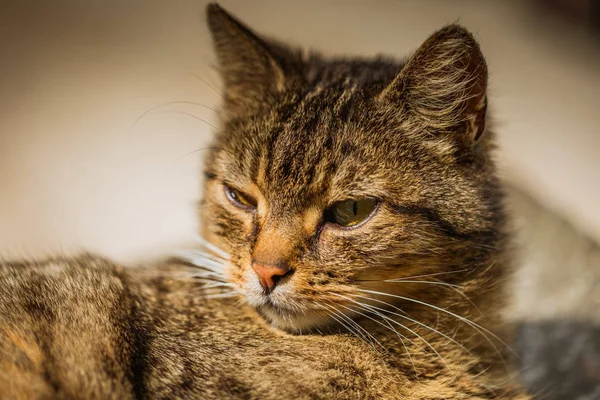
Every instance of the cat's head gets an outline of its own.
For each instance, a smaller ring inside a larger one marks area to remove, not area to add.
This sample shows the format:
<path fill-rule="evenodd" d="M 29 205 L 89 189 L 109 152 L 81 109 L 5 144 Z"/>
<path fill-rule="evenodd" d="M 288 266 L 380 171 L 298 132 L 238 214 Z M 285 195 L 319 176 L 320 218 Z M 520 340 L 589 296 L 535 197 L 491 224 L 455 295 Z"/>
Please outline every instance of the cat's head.
<path fill-rule="evenodd" d="M 501 217 L 494 167 L 490 157 L 490 135 L 485 129 L 487 71 L 485 61 L 472 35 L 458 25 L 447 26 L 432 35 L 405 64 L 383 59 L 326 60 L 317 55 L 303 57 L 299 52 L 260 38 L 218 6 L 208 6 L 208 20 L 224 85 L 224 119 L 205 167 L 205 197 L 201 205 L 205 236 L 231 254 L 232 265 L 226 276 L 272 325 L 294 332 L 326 324 L 360 312 L 357 302 L 372 298 L 387 302 L 411 298 L 431 302 L 436 297 L 447 295 L 446 288 L 422 284 L 423 277 L 434 276 L 426 281 L 461 282 L 465 274 L 493 260 Z"/>

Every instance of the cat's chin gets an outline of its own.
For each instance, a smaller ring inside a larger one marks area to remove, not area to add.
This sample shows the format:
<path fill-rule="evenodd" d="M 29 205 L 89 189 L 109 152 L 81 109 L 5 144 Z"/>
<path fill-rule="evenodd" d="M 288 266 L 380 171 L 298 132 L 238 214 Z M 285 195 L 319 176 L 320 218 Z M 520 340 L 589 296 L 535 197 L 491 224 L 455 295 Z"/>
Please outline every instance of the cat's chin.
<path fill-rule="evenodd" d="M 270 304 L 265 304 L 260 306 L 256 307 L 257 312 L 273 327 L 287 332 L 296 334 L 309 333 L 321 326 L 325 324 L 325 317 L 316 311 L 298 313 L 300 312 L 284 309 L 282 309 Z"/>
<path fill-rule="evenodd" d="M 296 334 L 309 333 L 323 326 L 327 325 L 329 319 L 326 313 L 321 309 L 304 305 L 299 301 L 292 285 L 288 283 L 280 285 L 270 294 L 265 294 L 256 274 L 250 270 L 246 276 L 246 281 L 241 290 L 248 304 L 255 309 L 260 316 L 273 327 L 287 332 Z"/>

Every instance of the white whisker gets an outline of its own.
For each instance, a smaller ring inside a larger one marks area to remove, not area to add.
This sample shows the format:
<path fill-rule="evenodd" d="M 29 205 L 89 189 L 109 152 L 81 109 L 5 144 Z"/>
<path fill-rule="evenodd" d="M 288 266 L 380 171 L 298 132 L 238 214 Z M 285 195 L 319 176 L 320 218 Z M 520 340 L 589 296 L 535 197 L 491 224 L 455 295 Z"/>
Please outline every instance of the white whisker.
<path fill-rule="evenodd" d="M 501 343 L 510 351 L 516 356 L 516 354 L 513 349 L 500 338 L 492 332 L 485 328 L 475 323 L 464 317 L 442 308 L 419 300 L 410 298 L 403 296 L 390 294 L 388 293 L 369 290 L 363 289 L 356 289 L 359 291 L 378 295 L 382 295 L 396 298 L 412 302 L 426 306 L 437 310 L 447 314 L 456 318 L 461 321 L 462 321 L 469 325 L 479 332 L 490 344 L 495 349 L 499 356 L 503 359 L 501 352 L 497 348 L 493 342 L 484 332 L 489 334 Z"/>
<path fill-rule="evenodd" d="M 225 298 L 235 297 L 239 295 L 237 292 L 229 292 L 225 293 L 221 293 L 212 295 L 202 296 L 206 299 L 210 299 Z"/>
<path fill-rule="evenodd" d="M 216 278 L 221 281 L 226 281 L 225 277 L 221 274 L 214 272 L 210 271 L 212 272 L 199 272 L 191 273 L 187 276 L 198 278 Z"/>
<path fill-rule="evenodd" d="M 349 297 L 340 294 L 334 293 L 331 294 L 341 297 L 358 305 L 364 309 L 367 304 L 355 301 Z M 392 329 L 395 333 L 405 339 L 409 340 L 412 344 L 416 345 L 416 344 L 406 337 L 397 332 L 392 326 L 387 323 L 387 326 Z M 385 318 L 385 316 L 380 314 L 381 313 L 374 312 L 377 314 L 384 318 Z M 374 322 L 379 323 L 377 324 L 383 325 L 378 321 L 374 320 Z"/>
<path fill-rule="evenodd" d="M 363 332 L 364 334 L 360 334 L 368 344 L 372 347 L 375 352 L 378 352 L 374 345 L 373 341 L 377 343 L 386 353 L 387 349 L 374 337 L 367 331 L 357 323 L 348 316 L 341 311 L 336 308 L 332 305 L 322 304 L 328 307 L 334 312 L 341 318 L 342 318 L 355 327 L 357 333 Z"/>
<path fill-rule="evenodd" d="M 212 258 L 205 254 L 199 251 L 187 250 L 183 251 L 179 251 L 174 254 L 178 257 L 181 258 L 195 266 L 203 268 L 210 269 L 214 271 L 222 271 L 226 265 L 224 261 L 220 261 Z"/>
<path fill-rule="evenodd" d="M 392 283 L 420 283 L 437 285 L 446 286 L 454 288 L 462 289 L 462 287 L 458 285 L 435 281 L 410 280 L 399 278 L 397 279 L 384 280 L 381 282 Z"/>
<path fill-rule="evenodd" d="M 195 272 L 190 272 L 180 271 L 173 273 L 170 275 L 185 278 L 203 278 L 210 279 L 212 278 L 224 282 L 225 278 L 222 274 L 209 270 L 198 272 L 198 270 L 193 271 Z"/>
<path fill-rule="evenodd" d="M 419 321 L 402 314 L 397 313 L 383 308 L 372 305 L 368 305 L 368 306 L 377 310 L 391 314 L 407 320 L 416 324 L 437 334 L 438 334 L 458 346 L 468 354 L 473 354 L 460 343 L 455 340 L 442 332 Z M 355 295 L 357 296 L 371 301 L 375 301 L 384 304 L 400 311 L 403 311 L 389 303 L 373 298 L 367 296 Z M 365 304 L 364 302 L 360 304 Z"/>
<path fill-rule="evenodd" d="M 388 322 L 388 318 L 381 314 L 377 312 L 374 314 L 381 316 L 386 323 L 387 326 L 383 326 L 393 331 L 397 335 L 401 342 L 413 367 L 415 373 L 418 377 L 418 373 L 410 352 L 408 348 L 405 343 L 404 339 L 408 340 L 412 344 L 420 348 L 420 346 L 416 345 L 412 340 L 401 334 Z M 337 295 L 352 301 L 354 300 L 342 295 Z M 377 323 L 381 325 L 382 324 L 375 320 L 373 320 Z"/>
<path fill-rule="evenodd" d="M 350 333 L 354 336 L 358 337 L 359 339 L 363 340 L 367 343 L 372 346 L 372 344 L 368 341 L 366 339 L 362 334 L 357 331 L 356 331 L 349 326 L 345 323 L 336 317 L 337 313 L 335 313 L 331 310 L 326 310 L 327 314 L 337 322 L 343 327 Z M 325 305 L 321 305 L 321 306 L 325 308 Z"/>
<path fill-rule="evenodd" d="M 354 325 L 356 326 L 366 334 L 370 339 L 370 340 L 375 342 L 383 349 L 385 353 L 388 353 L 388 350 L 369 332 L 364 328 L 357 322 L 352 319 L 352 318 L 340 311 L 346 318 L 348 320 Z M 360 314 L 360 312 L 344 306 L 341 306 L 352 312 Z"/>
<path fill-rule="evenodd" d="M 208 252 L 202 249 L 195 248 L 195 249 L 189 251 L 193 254 L 212 261 L 216 262 L 220 264 L 226 264 L 229 260 L 222 257 L 216 254 Z"/>
<path fill-rule="evenodd" d="M 425 343 L 429 347 L 430 347 L 435 354 L 439 357 L 442 362 L 446 367 L 446 368 L 450 369 L 448 365 L 445 360 L 433 346 L 425 339 L 413 330 L 396 321 L 381 314 L 378 315 L 383 318 L 398 325 L 412 333 Z M 387 328 L 386 326 L 382 324 L 378 321 L 365 314 L 345 306 L 339 305 L 349 310 L 357 313 L 383 326 Z M 365 311 L 374 312 L 365 307 L 369 306 L 359 302 L 355 302 Z M 397 330 L 391 329 L 395 332 Z"/>
<path fill-rule="evenodd" d="M 201 236 L 197 236 L 196 238 L 198 242 L 200 242 L 203 246 L 212 251 L 224 259 L 228 260 L 230 259 L 230 255 L 226 252 L 215 245 L 209 242 Z"/>
<path fill-rule="evenodd" d="M 462 290 L 461 286 L 444 282 L 432 281 L 411 280 L 407 280 L 402 278 L 397 278 L 399 279 L 384 280 L 381 282 L 392 283 L 419 283 L 437 285 L 447 287 L 454 290 L 458 294 L 466 300 L 481 314 L 483 313 L 480 310 L 466 294 Z"/>
<path fill-rule="evenodd" d="M 454 271 L 439 272 L 430 274 L 417 275 L 401 278 L 398 279 L 416 279 L 420 278 L 437 276 L 454 274 L 456 273 L 467 272 L 470 270 L 465 268 L 466 269 L 462 269 Z"/>
<path fill-rule="evenodd" d="M 209 284 L 203 285 L 199 288 L 203 290 L 204 290 L 212 288 L 223 287 L 233 288 L 236 285 L 229 283 L 218 282 L 212 281 L 207 280 L 203 282 L 212 282 Z"/>
<path fill-rule="evenodd" d="M 405 339 L 418 348 L 424 350 L 413 341 L 412 340 L 401 334 L 388 322 L 389 318 L 375 311 L 374 314 L 380 316 L 386 324 L 384 327 L 390 330 L 395 333 L 401 342 L 405 350 L 416 376 L 418 377 L 418 372 L 416 366 L 409 350 L 404 340 Z M 372 320 L 377 323 L 383 326 L 382 324 L 375 320 Z"/>

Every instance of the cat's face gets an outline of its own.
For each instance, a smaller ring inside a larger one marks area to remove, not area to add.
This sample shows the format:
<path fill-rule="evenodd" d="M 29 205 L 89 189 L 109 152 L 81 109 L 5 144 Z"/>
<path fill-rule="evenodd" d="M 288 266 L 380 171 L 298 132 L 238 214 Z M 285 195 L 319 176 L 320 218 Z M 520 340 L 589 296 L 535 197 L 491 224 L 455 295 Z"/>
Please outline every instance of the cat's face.
<path fill-rule="evenodd" d="M 374 292 L 414 298 L 425 294 L 424 299 L 441 295 L 435 287 L 424 287 L 413 280 L 417 277 L 466 269 L 488 257 L 497 227 L 498 207 L 489 194 L 496 189 L 485 137 L 476 143 L 483 130 L 485 95 L 485 65 L 473 38 L 460 27 L 449 27 L 430 38 L 405 66 L 383 61 L 344 61 L 328 63 L 318 58 L 305 61 L 283 47 L 267 45 L 214 5 L 209 11 L 209 20 L 225 82 L 226 117 L 206 165 L 205 198 L 202 205 L 204 235 L 232 255 L 227 277 L 255 308 L 276 327 L 297 332 L 336 321 L 343 324 L 344 316 L 361 312 L 356 302 L 371 298 L 390 303 L 391 298 Z"/>

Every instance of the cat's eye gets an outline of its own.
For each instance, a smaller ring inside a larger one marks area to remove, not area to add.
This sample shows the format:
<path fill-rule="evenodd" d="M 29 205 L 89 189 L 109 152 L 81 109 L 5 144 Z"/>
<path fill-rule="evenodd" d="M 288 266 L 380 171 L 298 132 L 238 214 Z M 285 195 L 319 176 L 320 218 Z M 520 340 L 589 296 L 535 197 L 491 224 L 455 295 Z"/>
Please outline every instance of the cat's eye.
<path fill-rule="evenodd" d="M 361 199 L 352 199 L 343 201 L 336 203 L 325 212 L 325 220 L 343 227 L 355 227 L 366 221 L 374 212 L 379 202 L 373 198 L 363 198 Z"/>
<path fill-rule="evenodd" d="M 237 207 L 246 210 L 250 211 L 255 209 L 257 205 L 255 199 L 248 195 L 244 193 L 225 184 L 224 187 L 225 193 L 230 202 Z"/>

